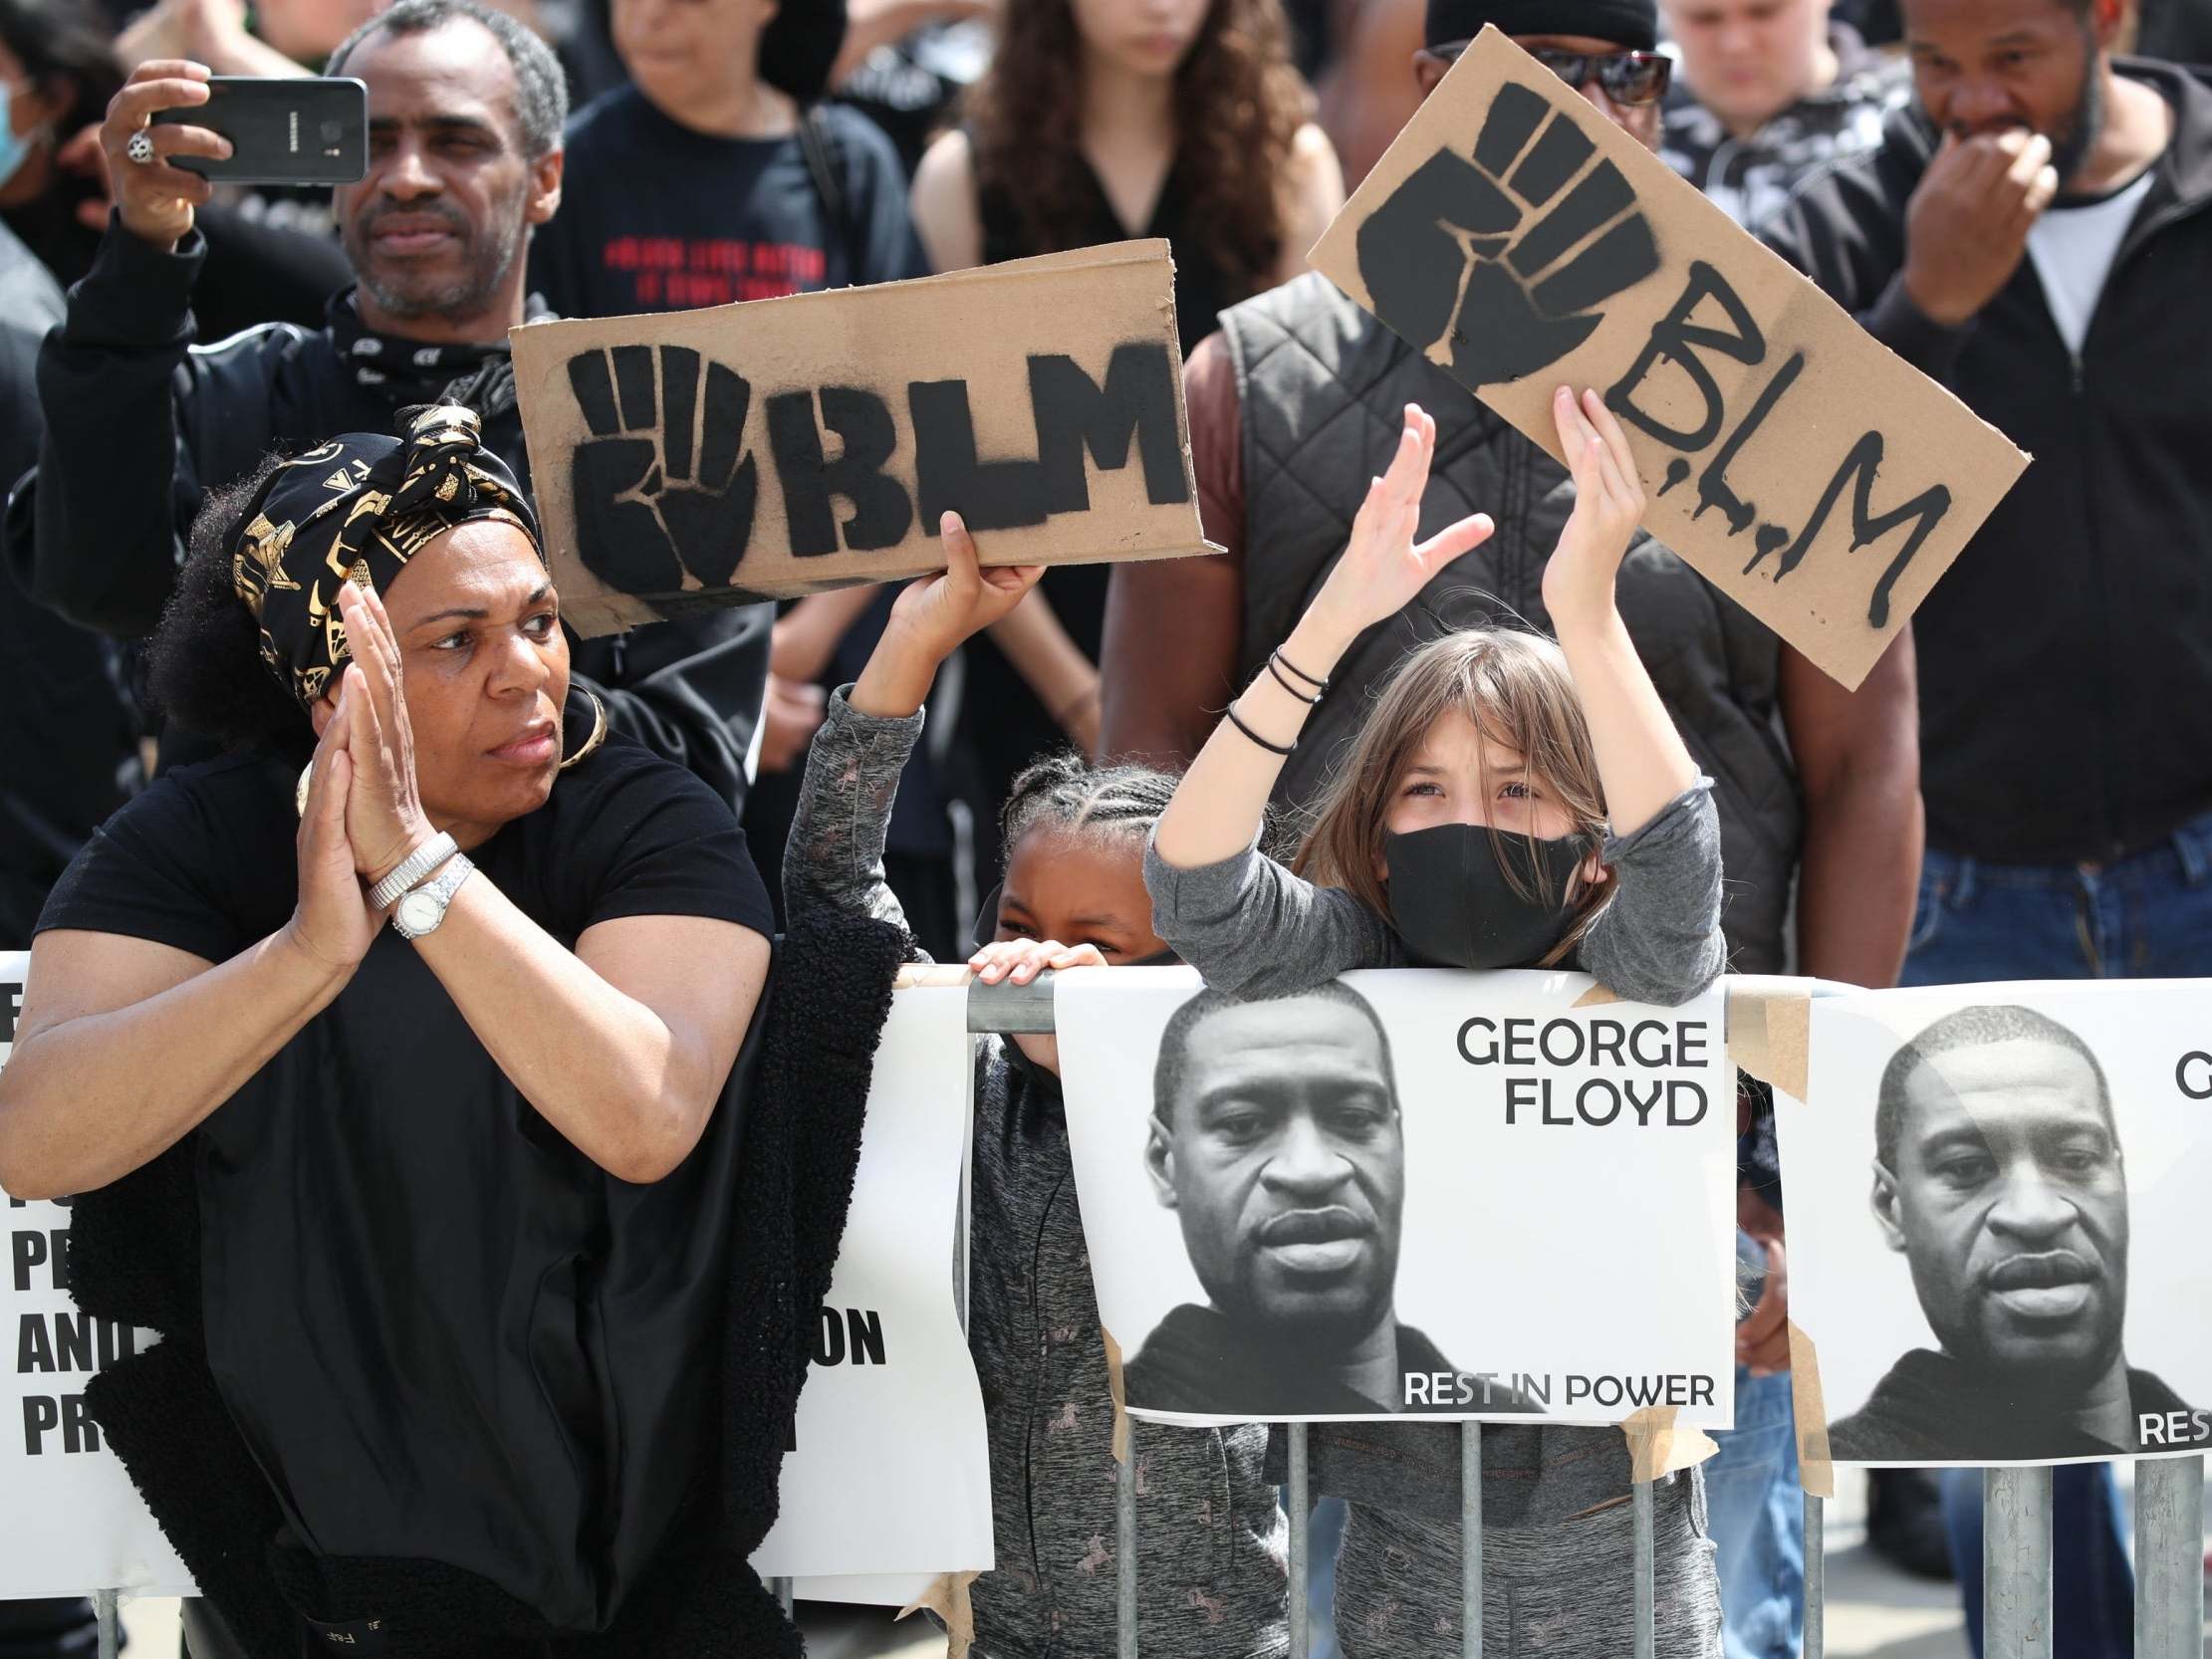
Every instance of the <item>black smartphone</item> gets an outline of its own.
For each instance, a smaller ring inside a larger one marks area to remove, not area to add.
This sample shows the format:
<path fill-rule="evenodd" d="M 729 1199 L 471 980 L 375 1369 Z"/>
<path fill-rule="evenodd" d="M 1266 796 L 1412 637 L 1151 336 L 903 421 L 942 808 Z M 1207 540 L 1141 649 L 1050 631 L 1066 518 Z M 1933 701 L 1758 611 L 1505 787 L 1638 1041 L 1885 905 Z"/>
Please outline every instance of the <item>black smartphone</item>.
<path fill-rule="evenodd" d="M 210 97 L 202 106 L 161 111 L 152 117 L 154 123 L 187 124 L 215 130 L 229 140 L 234 151 L 229 158 L 174 156 L 174 165 L 219 182 L 330 185 L 358 182 L 366 175 L 368 158 L 367 84 L 356 78 L 269 78 L 217 76 L 208 81 Z"/>

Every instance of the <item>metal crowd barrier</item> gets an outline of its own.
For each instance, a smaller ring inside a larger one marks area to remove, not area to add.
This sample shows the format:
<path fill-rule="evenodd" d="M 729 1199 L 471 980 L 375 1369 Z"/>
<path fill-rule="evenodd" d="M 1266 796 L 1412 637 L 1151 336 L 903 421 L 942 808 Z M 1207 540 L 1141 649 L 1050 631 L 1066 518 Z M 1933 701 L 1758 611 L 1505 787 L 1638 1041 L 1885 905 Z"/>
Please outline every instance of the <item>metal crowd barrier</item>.
<path fill-rule="evenodd" d="M 2205 1572 L 2203 1549 L 2204 1460 L 2188 1457 L 2137 1461 L 2135 1468 L 2135 1659 L 2204 1659 Z M 1985 1470 L 1984 1659 L 2052 1659 L 2052 1469 L 2028 1467 Z M 1462 1424 L 1462 1659 L 1483 1659 L 1482 1424 Z M 1307 1425 L 1288 1426 L 1289 1605 L 1290 1659 L 1309 1659 L 1309 1490 Z M 1051 973 L 1026 986 L 970 984 L 967 1002 L 970 1033 L 1051 1034 L 1055 1027 Z M 1119 1466 L 1116 1520 L 1117 1659 L 1138 1659 L 1135 1485 L 1134 1455 Z M 1650 1482 L 1632 1486 L 1634 1659 L 1655 1659 L 1654 1493 Z M 1825 1651 L 1825 1500 L 1808 1492 L 1805 1504 L 1805 1605 L 1803 1659 L 1822 1659 Z M 117 1591 L 96 1591 L 100 1659 L 116 1659 L 120 1644 Z M 769 1585 L 788 1614 L 793 1604 L 793 1580 L 776 1577 Z"/>

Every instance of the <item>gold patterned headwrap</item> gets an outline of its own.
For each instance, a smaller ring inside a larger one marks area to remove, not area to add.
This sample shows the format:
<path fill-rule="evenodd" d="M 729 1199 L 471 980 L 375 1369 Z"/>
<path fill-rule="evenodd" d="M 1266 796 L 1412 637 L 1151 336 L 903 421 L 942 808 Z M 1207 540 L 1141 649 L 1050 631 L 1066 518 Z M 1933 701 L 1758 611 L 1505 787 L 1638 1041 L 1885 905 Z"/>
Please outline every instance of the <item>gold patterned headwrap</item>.
<path fill-rule="evenodd" d="M 249 509 L 232 550 L 233 587 L 259 623 L 262 660 L 304 708 L 314 704 L 349 655 L 338 602 L 339 585 L 349 580 L 380 592 L 420 548 L 459 523 L 503 518 L 540 544 L 535 516 L 513 473 L 497 455 L 482 449 L 479 417 L 465 406 L 439 405 L 402 411 L 404 439 L 375 434 L 344 435 L 277 468 Z"/>

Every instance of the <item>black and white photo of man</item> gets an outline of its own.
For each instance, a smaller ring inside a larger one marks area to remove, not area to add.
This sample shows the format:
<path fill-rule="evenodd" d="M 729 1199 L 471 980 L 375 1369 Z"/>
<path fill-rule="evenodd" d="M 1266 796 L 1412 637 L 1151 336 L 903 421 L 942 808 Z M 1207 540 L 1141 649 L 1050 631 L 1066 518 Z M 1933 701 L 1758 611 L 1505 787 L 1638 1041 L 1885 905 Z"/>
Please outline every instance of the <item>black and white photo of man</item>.
<path fill-rule="evenodd" d="M 2186 1408 L 2159 1377 L 2127 1366 L 2123 1348 L 2129 1227 L 2126 1173 L 2105 1073 L 2089 1047 L 2068 1027 L 2022 1006 L 1975 1006 L 1945 1014 L 1900 1048 L 1882 1072 L 1876 1108 L 1872 1209 L 1888 1246 L 1906 1257 L 1919 1304 L 1941 1351 L 1908 1351 L 1881 1379 L 1862 1408 L 1830 1427 L 1833 1456 L 1855 1461 L 2022 1461 L 2134 1453 L 2143 1448 L 2142 1421 Z"/>
<path fill-rule="evenodd" d="M 1179 1008 L 1162 1035 L 1154 1078 L 1154 1108 L 1144 1155 L 1155 1195 L 1176 1217 L 1206 1304 L 1177 1305 L 1159 1322 L 1124 1368 L 1125 1393 L 1131 1407 L 1193 1414 L 1368 1416 L 1436 1407 L 1406 1401 L 1405 1375 L 1455 1370 L 1422 1332 L 1397 1320 L 1394 1304 L 1405 1187 L 1403 1123 L 1388 1040 L 1372 1008 L 1355 991 L 1333 983 L 1300 995 L 1246 1003 L 1206 990 Z M 1482 1409 L 1529 1410 L 1500 1386 Z"/>

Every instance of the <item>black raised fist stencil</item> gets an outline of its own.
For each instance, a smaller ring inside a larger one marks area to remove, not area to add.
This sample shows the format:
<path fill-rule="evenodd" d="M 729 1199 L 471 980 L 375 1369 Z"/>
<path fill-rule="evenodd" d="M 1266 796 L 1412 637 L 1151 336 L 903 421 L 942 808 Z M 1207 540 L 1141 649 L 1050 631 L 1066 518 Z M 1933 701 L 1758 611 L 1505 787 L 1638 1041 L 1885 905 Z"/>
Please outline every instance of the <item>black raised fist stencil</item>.
<path fill-rule="evenodd" d="M 572 485 L 582 561 L 587 569 L 620 592 L 641 594 L 674 592 L 688 575 L 707 588 L 728 586 L 749 544 L 757 496 L 757 470 L 750 454 L 738 461 L 752 393 L 747 379 L 686 348 L 637 346 L 589 351 L 569 359 L 568 377 L 593 436 L 578 444 L 572 460 Z"/>
<path fill-rule="evenodd" d="M 1507 82 L 1494 100 L 1470 159 L 1442 149 L 1421 165 L 1360 228 L 1355 241 L 1360 272 L 1379 318 L 1425 353 L 1442 345 L 1452 373 L 1469 387 L 1517 379 L 1556 361 L 1580 346 L 1603 319 L 1595 308 L 1659 269 L 1659 251 L 1627 180 L 1609 160 L 1585 169 L 1596 147 L 1574 122 L 1531 88 Z"/>

